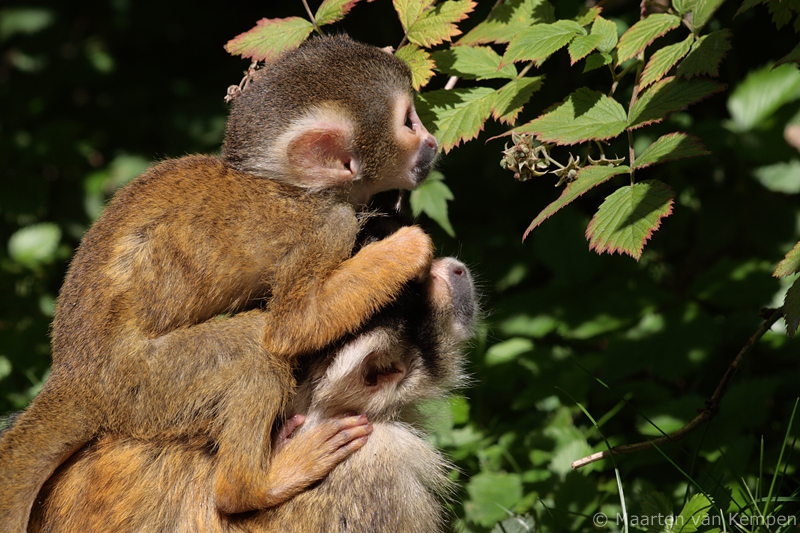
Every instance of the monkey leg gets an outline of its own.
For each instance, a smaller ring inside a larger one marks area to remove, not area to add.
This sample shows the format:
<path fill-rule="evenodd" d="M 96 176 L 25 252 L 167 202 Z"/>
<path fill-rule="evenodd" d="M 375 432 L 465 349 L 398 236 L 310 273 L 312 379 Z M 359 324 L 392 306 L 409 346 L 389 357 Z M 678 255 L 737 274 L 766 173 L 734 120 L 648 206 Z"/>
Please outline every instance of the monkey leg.
<path fill-rule="evenodd" d="M 430 237 L 417 226 L 406 226 L 384 239 L 366 245 L 319 283 L 309 293 L 291 294 L 281 301 L 277 296 L 270 303 L 270 319 L 265 330 L 265 346 L 273 354 L 283 359 L 320 349 L 346 334 L 356 331 L 374 313 L 397 297 L 405 283 L 426 278 L 432 261 L 433 247 Z"/>

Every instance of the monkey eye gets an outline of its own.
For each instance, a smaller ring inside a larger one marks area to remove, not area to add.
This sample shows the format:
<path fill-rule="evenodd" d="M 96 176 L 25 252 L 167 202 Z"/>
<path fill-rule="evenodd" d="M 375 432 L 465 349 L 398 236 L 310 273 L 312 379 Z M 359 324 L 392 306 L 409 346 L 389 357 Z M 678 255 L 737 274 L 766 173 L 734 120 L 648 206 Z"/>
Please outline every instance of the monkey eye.
<path fill-rule="evenodd" d="M 406 127 L 413 130 L 414 128 L 414 122 L 412 118 L 413 112 L 411 108 L 410 107 L 406 114 L 405 127 Z"/>

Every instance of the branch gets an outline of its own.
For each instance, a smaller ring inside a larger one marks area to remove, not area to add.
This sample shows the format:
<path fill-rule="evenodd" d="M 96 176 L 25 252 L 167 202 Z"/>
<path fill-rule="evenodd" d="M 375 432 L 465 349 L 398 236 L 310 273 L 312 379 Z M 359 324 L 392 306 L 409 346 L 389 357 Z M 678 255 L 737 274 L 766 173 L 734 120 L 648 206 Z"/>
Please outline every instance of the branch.
<path fill-rule="evenodd" d="M 634 444 L 616 446 L 602 452 L 596 453 L 575 461 L 571 465 L 574 470 L 591 463 L 617 455 L 637 452 L 664 444 L 681 440 L 700 426 L 710 421 L 718 414 L 721 400 L 727 389 L 729 382 L 738 369 L 744 358 L 761 338 L 783 314 L 783 308 L 771 310 L 767 319 L 751 338 L 745 344 L 724 374 L 712 396 L 705 402 L 705 406 L 695 418 L 678 430 L 663 437 Z"/>

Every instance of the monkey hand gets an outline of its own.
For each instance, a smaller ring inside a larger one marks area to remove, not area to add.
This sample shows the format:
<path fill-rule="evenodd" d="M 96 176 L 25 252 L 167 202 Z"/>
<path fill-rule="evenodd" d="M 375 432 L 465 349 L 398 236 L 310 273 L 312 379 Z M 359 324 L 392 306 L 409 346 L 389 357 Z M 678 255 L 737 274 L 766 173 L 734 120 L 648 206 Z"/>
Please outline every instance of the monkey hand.
<path fill-rule="evenodd" d="M 384 246 L 390 246 L 397 252 L 401 253 L 406 261 L 399 264 L 402 270 L 409 274 L 407 281 L 423 281 L 428 278 L 433 258 L 433 246 L 431 238 L 419 226 L 404 226 L 381 241 L 373 243 L 377 246 L 382 241 Z"/>

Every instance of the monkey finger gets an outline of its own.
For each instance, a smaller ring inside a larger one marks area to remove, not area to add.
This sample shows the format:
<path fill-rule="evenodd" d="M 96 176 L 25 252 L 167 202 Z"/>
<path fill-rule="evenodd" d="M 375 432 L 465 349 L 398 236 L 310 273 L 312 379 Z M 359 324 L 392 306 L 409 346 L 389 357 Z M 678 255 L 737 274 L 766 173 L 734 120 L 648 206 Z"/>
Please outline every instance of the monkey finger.
<path fill-rule="evenodd" d="M 302 425 L 305 421 L 305 416 L 300 414 L 295 414 L 286 421 L 275 436 L 274 439 L 273 446 L 277 449 L 279 449 L 286 445 L 295 429 Z"/>

